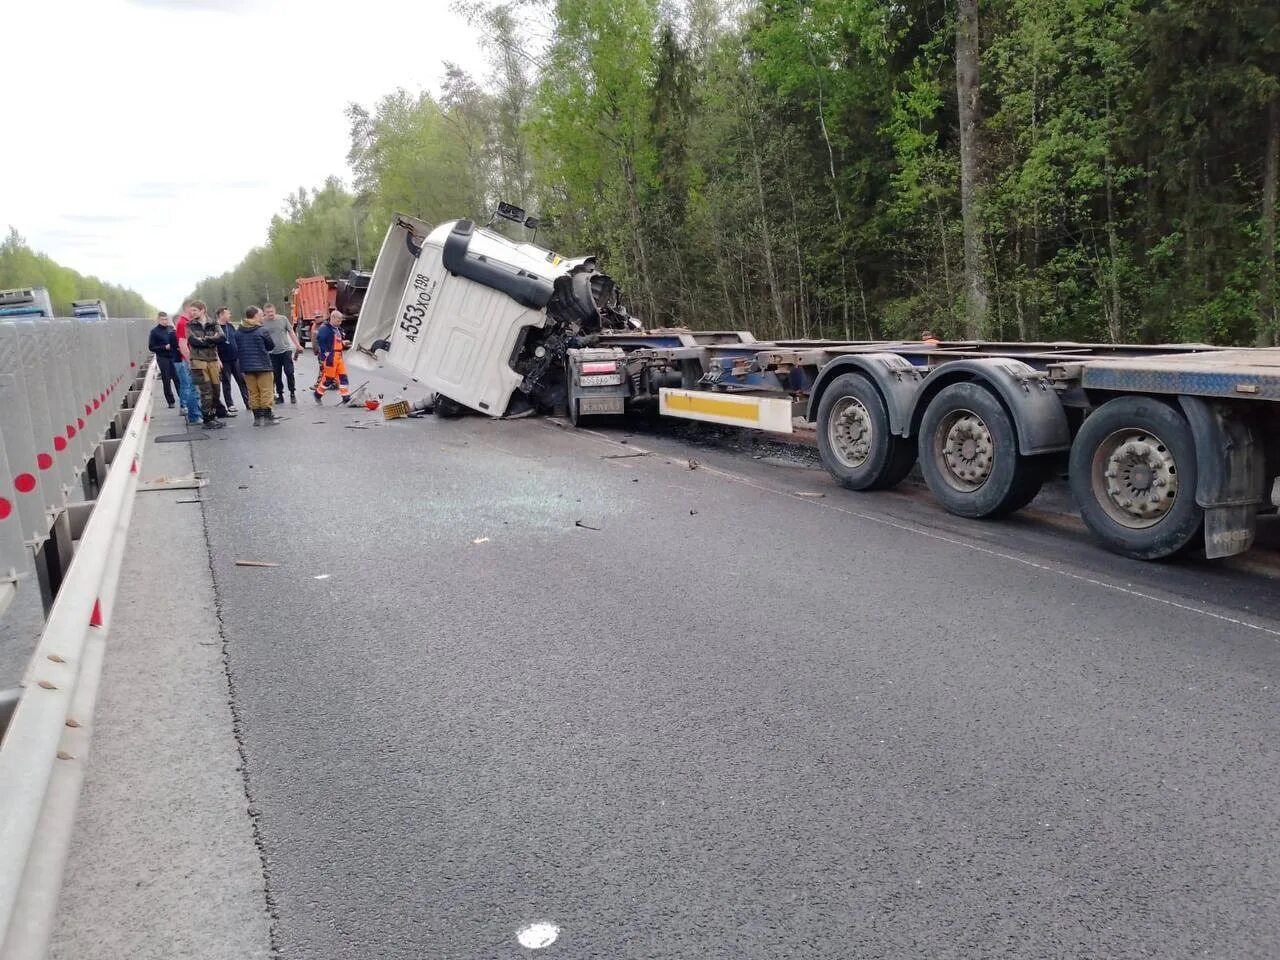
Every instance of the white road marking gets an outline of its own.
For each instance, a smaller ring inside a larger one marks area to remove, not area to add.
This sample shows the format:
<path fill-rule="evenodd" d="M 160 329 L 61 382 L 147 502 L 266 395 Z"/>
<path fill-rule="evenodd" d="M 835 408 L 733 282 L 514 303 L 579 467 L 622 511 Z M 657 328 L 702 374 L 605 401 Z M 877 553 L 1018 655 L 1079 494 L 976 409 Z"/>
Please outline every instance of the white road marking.
<path fill-rule="evenodd" d="M 559 935 L 560 929 L 557 925 L 547 922 L 537 922 L 523 928 L 517 932 L 517 939 L 521 946 L 532 950 L 541 949 L 549 946 L 555 942 Z"/>

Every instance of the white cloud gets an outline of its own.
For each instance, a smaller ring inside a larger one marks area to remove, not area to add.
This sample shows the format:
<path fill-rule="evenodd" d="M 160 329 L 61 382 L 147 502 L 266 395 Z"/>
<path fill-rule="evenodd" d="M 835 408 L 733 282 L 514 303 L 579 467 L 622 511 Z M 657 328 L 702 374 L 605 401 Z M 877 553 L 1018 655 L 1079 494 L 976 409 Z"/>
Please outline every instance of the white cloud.
<path fill-rule="evenodd" d="M 137 289 L 158 306 L 171 309 L 200 278 L 227 270 L 264 237 L 270 219 L 293 189 L 317 186 L 329 175 L 347 176 L 348 124 L 343 112 L 350 101 L 370 103 L 399 86 L 438 90 L 446 59 L 460 63 L 479 77 L 486 72 L 475 34 L 444 0 L 234 0 L 68 0 L 15 6 L 6 12 L 6 34 L 45 41 L 10 44 L 0 69 L 19 109 L 9 106 L 22 131 L 16 139 L 11 126 L 0 161 L 0 233 L 12 224 L 37 248 L 76 270 Z"/>

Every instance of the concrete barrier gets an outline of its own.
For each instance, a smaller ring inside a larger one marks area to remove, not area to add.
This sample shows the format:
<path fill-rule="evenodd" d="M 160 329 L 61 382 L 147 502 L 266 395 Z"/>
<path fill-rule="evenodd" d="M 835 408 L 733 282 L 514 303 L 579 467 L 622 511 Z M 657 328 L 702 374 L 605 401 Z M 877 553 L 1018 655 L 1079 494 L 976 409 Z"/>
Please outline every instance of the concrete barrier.
<path fill-rule="evenodd" d="M 48 943 L 92 729 L 92 714 L 145 438 L 149 427 L 153 371 L 146 352 L 148 322 L 140 320 L 72 321 L 0 322 L 0 611 L 34 561 L 48 616 L 20 689 L 0 692 L 0 790 L 6 810 L 0 820 L 0 959 L 44 957 Z"/>

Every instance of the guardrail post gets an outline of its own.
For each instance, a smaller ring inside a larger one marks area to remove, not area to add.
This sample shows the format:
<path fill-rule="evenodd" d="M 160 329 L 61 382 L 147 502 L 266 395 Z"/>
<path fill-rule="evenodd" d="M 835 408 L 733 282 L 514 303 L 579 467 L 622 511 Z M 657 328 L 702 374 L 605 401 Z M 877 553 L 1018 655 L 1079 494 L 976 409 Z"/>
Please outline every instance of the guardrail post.
<path fill-rule="evenodd" d="M 64 510 L 57 515 L 51 524 L 48 537 L 36 552 L 36 572 L 43 602 L 46 613 L 50 610 L 64 579 L 66 571 L 73 557 L 73 547 L 68 513 Z"/>

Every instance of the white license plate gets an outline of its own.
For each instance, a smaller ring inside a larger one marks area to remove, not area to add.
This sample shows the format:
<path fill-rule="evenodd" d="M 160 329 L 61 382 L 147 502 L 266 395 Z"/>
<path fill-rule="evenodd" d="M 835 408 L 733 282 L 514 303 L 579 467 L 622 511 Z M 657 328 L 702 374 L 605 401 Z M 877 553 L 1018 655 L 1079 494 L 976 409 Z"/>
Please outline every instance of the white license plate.
<path fill-rule="evenodd" d="M 607 386 L 620 385 L 622 382 L 622 374 L 601 374 L 599 375 L 586 375 L 580 376 L 579 381 L 580 386 Z"/>
<path fill-rule="evenodd" d="M 620 397 L 600 397 L 592 398 L 584 397 L 579 399 L 579 412 L 581 416 L 598 415 L 621 415 L 625 412 L 624 399 Z"/>

